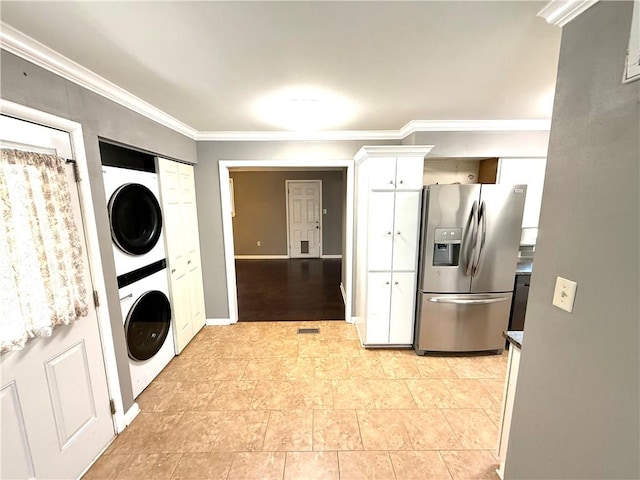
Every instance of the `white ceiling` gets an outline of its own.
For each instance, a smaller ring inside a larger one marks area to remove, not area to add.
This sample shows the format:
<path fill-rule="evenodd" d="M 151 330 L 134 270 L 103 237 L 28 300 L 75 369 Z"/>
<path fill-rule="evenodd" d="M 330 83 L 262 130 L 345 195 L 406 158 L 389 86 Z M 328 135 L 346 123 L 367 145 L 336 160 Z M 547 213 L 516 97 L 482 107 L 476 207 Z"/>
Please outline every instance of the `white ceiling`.
<path fill-rule="evenodd" d="M 130 2 L 39 2 L 2 0 L 1 20 L 199 131 L 268 131 L 277 129 L 255 116 L 252 107 L 258 98 L 280 88 L 293 85 L 314 85 L 344 96 L 358 107 L 355 115 L 335 129 L 342 130 L 397 130 L 411 120 L 471 120 L 550 119 L 561 30 L 535 15 L 547 2 L 521 1 L 415 1 L 223 2 L 200 1 Z"/>

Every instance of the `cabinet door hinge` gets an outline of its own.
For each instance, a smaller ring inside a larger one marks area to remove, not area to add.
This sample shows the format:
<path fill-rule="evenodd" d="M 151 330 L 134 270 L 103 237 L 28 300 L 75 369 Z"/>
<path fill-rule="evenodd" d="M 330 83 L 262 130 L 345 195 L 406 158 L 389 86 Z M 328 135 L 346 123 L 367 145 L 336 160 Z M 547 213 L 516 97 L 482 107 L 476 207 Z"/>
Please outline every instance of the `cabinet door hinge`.
<path fill-rule="evenodd" d="M 93 296 L 94 304 L 95 308 L 98 308 L 100 304 L 99 299 L 98 292 L 94 290 L 93 292 Z"/>
<path fill-rule="evenodd" d="M 75 182 L 78 183 L 80 182 L 80 177 L 78 165 L 76 161 L 72 162 L 72 167 L 73 169 Z"/>
<path fill-rule="evenodd" d="M 116 414 L 116 410 L 115 403 L 113 399 L 110 399 L 109 401 L 110 411 L 112 415 L 114 415 Z"/>

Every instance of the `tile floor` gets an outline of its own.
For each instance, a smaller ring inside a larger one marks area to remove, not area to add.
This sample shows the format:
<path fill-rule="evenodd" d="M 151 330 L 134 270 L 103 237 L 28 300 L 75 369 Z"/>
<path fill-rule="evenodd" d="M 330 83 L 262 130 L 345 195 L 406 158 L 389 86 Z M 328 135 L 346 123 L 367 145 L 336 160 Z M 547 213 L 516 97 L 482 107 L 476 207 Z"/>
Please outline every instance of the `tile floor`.
<path fill-rule="evenodd" d="M 205 327 L 179 357 L 175 358 L 137 400 L 142 411 L 83 478 L 90 479 L 195 479 L 291 480 L 404 479 L 497 479 L 496 450 L 507 355 L 474 357 L 417 357 L 412 350 L 367 350 L 360 347 L 355 326 L 340 321 L 243 323 L 221 327 Z M 298 327 L 320 327 L 320 334 L 297 334 Z"/>

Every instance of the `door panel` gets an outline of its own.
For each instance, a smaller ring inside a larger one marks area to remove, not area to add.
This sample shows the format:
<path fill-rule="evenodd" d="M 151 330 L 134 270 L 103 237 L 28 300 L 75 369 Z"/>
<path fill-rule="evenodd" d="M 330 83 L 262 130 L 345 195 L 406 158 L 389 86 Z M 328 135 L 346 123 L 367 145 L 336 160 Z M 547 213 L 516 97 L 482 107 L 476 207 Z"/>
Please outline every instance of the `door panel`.
<path fill-rule="evenodd" d="M 512 291 L 515 274 L 520 239 L 526 189 L 525 185 L 514 186 L 502 185 L 483 185 L 480 198 L 481 204 L 484 204 L 484 214 L 486 218 L 486 229 L 485 242 L 481 254 L 478 275 L 472 278 L 471 287 L 471 293 Z"/>
<path fill-rule="evenodd" d="M 397 192 L 395 195 L 393 241 L 393 260 L 392 269 L 395 271 L 415 271 L 417 267 L 418 236 L 420 209 L 420 192 Z"/>
<path fill-rule="evenodd" d="M 396 161 L 395 157 L 389 157 L 385 158 L 371 158 L 367 160 L 368 166 L 368 188 L 371 190 L 395 190 L 396 186 Z"/>
<path fill-rule="evenodd" d="M 366 311 L 367 318 L 366 343 L 371 345 L 380 344 L 388 344 L 389 340 L 389 325 L 391 285 L 391 276 L 390 272 L 374 272 L 367 275 L 368 286 L 367 307 Z"/>
<path fill-rule="evenodd" d="M 431 185 L 425 195 L 423 213 L 426 217 L 426 221 L 423 220 L 423 227 L 421 251 L 422 261 L 420 279 L 422 291 L 427 292 L 447 293 L 458 292 L 469 292 L 472 277 L 464 275 L 467 265 L 467 255 L 471 249 L 470 241 L 464 241 L 470 234 L 468 223 L 474 202 L 478 202 L 480 191 L 480 185 Z M 460 227 L 463 241 L 461 245 L 459 266 L 442 266 L 434 265 L 434 249 L 436 245 L 436 228 L 448 229 Z"/>
<path fill-rule="evenodd" d="M 114 437 L 115 432 L 109 405 L 109 398 L 97 314 L 93 303 L 89 300 L 89 314 L 69 325 L 56 327 L 50 337 L 31 339 L 22 350 L 2 354 L 0 361 L 2 385 L 2 442 L 0 468 L 0 478 L 77 478 Z M 26 131 L 28 141 L 38 147 L 53 148 L 60 154 L 70 158 L 71 146 L 68 133 L 2 116 L 2 139 L 13 141 Z M 81 239 L 87 292 L 93 291 L 83 225 L 80 201 L 72 167 L 68 165 L 67 176 L 76 225 Z M 51 138 L 66 136 L 67 148 L 61 150 Z M 43 135 L 33 131 L 34 127 L 42 131 Z"/>
<path fill-rule="evenodd" d="M 420 157 L 400 157 L 397 159 L 396 174 L 396 186 L 397 190 L 412 190 L 419 191 L 422 189 L 423 183 L 424 159 Z"/>
<path fill-rule="evenodd" d="M 394 344 L 411 345 L 413 341 L 414 319 L 415 312 L 414 312 L 416 293 L 415 289 L 416 281 L 416 276 L 415 272 L 396 272 L 394 271 L 392 275 L 392 281 L 389 336 L 389 343 Z"/>
<path fill-rule="evenodd" d="M 511 298 L 511 293 L 494 295 L 443 295 L 421 294 L 420 314 L 418 319 L 417 338 L 417 350 L 421 351 L 448 352 L 464 352 L 498 350 L 503 350 L 505 342 L 502 333 L 507 328 Z"/>
<path fill-rule="evenodd" d="M 288 207 L 289 253 L 290 258 L 320 258 L 320 237 L 321 233 L 320 216 L 321 181 L 313 181 L 299 182 L 287 181 L 288 195 Z"/>
<path fill-rule="evenodd" d="M 390 271 L 392 268 L 393 252 L 394 230 L 394 216 L 395 192 L 371 192 L 369 196 L 368 217 L 368 231 L 367 244 L 368 266 L 368 271 Z"/>

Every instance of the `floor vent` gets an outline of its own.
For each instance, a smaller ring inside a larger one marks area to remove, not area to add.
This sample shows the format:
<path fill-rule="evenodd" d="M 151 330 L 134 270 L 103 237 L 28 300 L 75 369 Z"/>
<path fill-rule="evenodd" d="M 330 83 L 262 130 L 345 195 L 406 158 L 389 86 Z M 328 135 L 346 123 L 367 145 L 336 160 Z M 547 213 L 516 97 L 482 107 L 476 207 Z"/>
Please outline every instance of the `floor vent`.
<path fill-rule="evenodd" d="M 319 328 L 298 328 L 298 334 L 319 334 L 320 330 Z"/>

